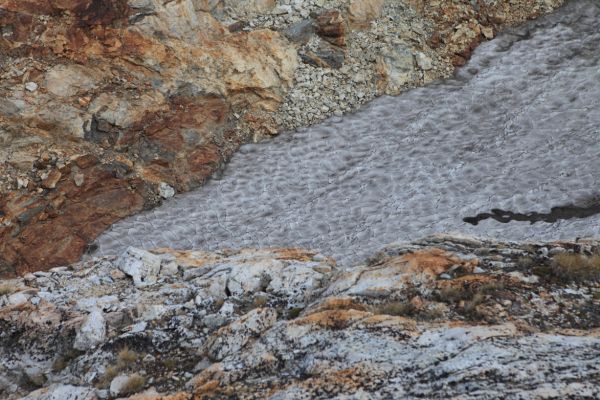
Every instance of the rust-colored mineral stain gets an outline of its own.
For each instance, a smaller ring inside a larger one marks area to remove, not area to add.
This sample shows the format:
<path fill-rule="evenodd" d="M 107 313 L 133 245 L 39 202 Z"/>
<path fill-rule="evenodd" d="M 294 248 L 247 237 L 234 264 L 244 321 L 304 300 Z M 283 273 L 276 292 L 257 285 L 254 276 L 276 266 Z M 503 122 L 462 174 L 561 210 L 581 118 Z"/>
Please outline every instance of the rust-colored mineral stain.
<path fill-rule="evenodd" d="M 295 319 L 294 322 L 299 325 L 305 325 L 309 324 L 331 329 L 342 329 L 357 321 L 365 318 L 371 315 L 370 313 L 353 309 L 346 310 L 328 310 L 317 312 L 301 318 Z"/>
<path fill-rule="evenodd" d="M 413 271 L 426 272 L 436 275 L 440 274 L 447 270 L 451 266 L 455 264 L 460 263 L 460 259 L 451 253 L 446 252 L 440 249 L 432 249 L 430 250 L 423 250 L 401 256 L 398 261 L 407 263 Z"/>

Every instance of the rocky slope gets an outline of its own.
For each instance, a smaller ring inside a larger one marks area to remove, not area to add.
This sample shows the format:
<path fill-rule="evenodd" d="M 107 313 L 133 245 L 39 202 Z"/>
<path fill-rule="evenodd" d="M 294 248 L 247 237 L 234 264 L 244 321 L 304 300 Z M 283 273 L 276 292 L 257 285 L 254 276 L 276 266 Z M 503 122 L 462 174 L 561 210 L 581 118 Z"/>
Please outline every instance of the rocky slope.
<path fill-rule="evenodd" d="M 2 282 L 0 292 L 0 397 L 8 399 L 115 399 L 195 399 L 214 398 L 275 399 L 328 398 L 347 399 L 434 398 L 592 399 L 600 396 L 600 242 L 586 241 L 527 245 L 476 240 L 468 237 L 434 236 L 416 242 L 388 246 L 367 263 L 348 270 L 338 269 L 334 260 L 314 252 L 292 249 L 224 251 L 216 253 L 162 249 L 149 252 L 131 248 L 119 257 L 100 258 Z"/>
<path fill-rule="evenodd" d="M 455 67 L 463 64 L 479 41 L 491 39 L 502 26 L 535 17 L 559 6 L 563 0 L 468 1 L 256 0 L 243 2 L 227 0 L 0 0 L 0 178 L 0 276 L 19 274 L 73 263 L 85 252 L 89 243 L 115 221 L 155 205 L 179 191 L 191 190 L 219 170 L 240 144 L 350 111 L 379 94 L 392 94 L 450 75 Z"/>

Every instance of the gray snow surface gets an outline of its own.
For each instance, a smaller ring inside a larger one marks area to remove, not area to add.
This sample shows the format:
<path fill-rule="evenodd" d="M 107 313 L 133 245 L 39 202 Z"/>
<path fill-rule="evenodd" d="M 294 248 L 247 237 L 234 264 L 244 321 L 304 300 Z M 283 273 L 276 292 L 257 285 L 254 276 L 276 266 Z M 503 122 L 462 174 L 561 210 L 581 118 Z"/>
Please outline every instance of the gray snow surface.
<path fill-rule="evenodd" d="M 473 227 L 462 220 L 496 208 L 518 212 L 550 212 L 552 207 L 569 204 L 584 205 L 600 191 L 600 2 L 593 0 L 573 1 L 555 13 L 505 33 L 479 47 L 470 62 L 450 80 L 413 90 L 400 96 L 379 98 L 353 114 L 281 136 L 265 143 L 246 145 L 234 156 L 222 176 L 215 178 L 198 190 L 174 198 L 155 209 L 118 222 L 97 240 L 97 254 L 118 254 L 128 246 L 190 248 L 213 250 L 224 248 L 290 246 L 316 249 L 336 258 L 342 265 L 356 264 L 388 243 L 416 239 L 432 233 L 451 232 L 510 240 L 550 240 L 600 235 L 600 215 L 548 222 L 499 222 L 489 218 Z"/>

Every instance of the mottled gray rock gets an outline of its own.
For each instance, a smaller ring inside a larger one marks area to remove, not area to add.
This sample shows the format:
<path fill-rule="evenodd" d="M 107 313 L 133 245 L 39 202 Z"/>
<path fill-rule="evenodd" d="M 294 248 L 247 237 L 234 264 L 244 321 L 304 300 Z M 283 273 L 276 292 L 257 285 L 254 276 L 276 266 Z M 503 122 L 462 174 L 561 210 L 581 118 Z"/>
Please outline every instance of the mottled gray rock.
<path fill-rule="evenodd" d="M 160 270 L 161 262 L 159 257 L 147 251 L 130 247 L 116 260 L 116 266 L 122 271 L 131 277 L 137 287 L 141 287 L 153 284 L 155 283 Z"/>
<path fill-rule="evenodd" d="M 292 25 L 283 31 L 284 35 L 290 40 L 296 43 L 305 44 L 313 37 L 315 33 L 315 28 L 313 20 L 302 20 Z"/>
<path fill-rule="evenodd" d="M 92 310 L 78 330 L 73 346 L 76 350 L 86 351 L 91 349 L 102 343 L 104 341 L 106 333 L 106 326 L 104 317 L 102 311 L 96 308 Z"/>
<path fill-rule="evenodd" d="M 97 397 L 93 388 L 68 385 L 55 384 L 48 387 L 37 390 L 22 398 L 22 400 L 97 400 Z"/>
<path fill-rule="evenodd" d="M 118 303 L 119 300 L 117 296 L 111 295 L 106 295 L 108 296 L 85 298 L 81 299 L 77 301 L 76 308 L 90 312 L 92 312 L 97 309 L 101 310 L 108 306 Z"/>
<path fill-rule="evenodd" d="M 159 185 L 159 195 L 163 198 L 165 199 L 173 197 L 175 194 L 175 190 L 169 185 L 167 183 L 161 182 Z"/>
<path fill-rule="evenodd" d="M 237 354 L 248 342 L 253 337 L 257 337 L 263 332 L 271 327 L 277 321 L 277 313 L 271 309 L 257 309 L 251 311 L 234 322 L 218 331 L 208 349 L 208 353 L 213 360 L 221 360 L 229 355 Z"/>
<path fill-rule="evenodd" d="M 415 71 L 415 58 L 411 49 L 405 43 L 400 43 L 396 45 L 389 47 L 387 51 L 380 57 L 380 64 L 384 74 L 388 79 L 388 85 L 398 89 L 406 85 L 414 79 Z"/>

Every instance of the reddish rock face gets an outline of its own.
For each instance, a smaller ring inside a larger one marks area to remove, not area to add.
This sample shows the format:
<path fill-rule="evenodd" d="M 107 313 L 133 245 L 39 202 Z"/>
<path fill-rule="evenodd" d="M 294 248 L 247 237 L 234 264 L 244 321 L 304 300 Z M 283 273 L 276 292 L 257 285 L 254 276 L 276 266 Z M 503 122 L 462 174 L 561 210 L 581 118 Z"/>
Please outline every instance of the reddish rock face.
<path fill-rule="evenodd" d="M 505 24 L 510 24 L 538 17 L 542 12 L 538 3 L 534 0 L 524 0 L 516 2 L 510 2 L 460 1 L 448 2 L 432 0 L 409 0 L 408 3 L 421 14 L 428 17 L 435 25 L 435 30 L 431 38 L 432 47 L 444 46 L 443 53 L 450 58 L 453 65 L 458 66 L 464 65 L 477 45 L 487 39 L 492 39 L 497 31 Z"/>
<path fill-rule="evenodd" d="M 63 168 L 64 174 L 54 190 L 43 193 L 12 193 L 2 198 L 0 202 L 5 213 L 3 218 L 8 221 L 16 221 L 9 226 L 0 229 L 0 235 L 3 239 L 0 243 L 0 272 L 4 275 L 19 274 L 38 269 L 42 265 L 64 265 L 77 260 L 83 253 L 87 244 L 114 222 L 132 213 L 142 210 L 144 206 L 144 193 L 148 185 L 139 178 L 118 177 L 123 167 L 119 164 L 105 165 L 99 163 L 79 169 L 85 178 L 83 184 L 79 188 L 68 172 L 69 167 Z"/>
<path fill-rule="evenodd" d="M 0 161 L 0 176 L 21 178 L 0 183 L 0 275 L 12 275 L 71 263 L 80 258 L 89 243 L 115 221 L 159 203 L 158 186 L 164 182 L 181 192 L 197 187 L 225 161 L 250 136 L 235 128 L 242 121 L 261 118 L 265 111 L 275 109 L 291 84 L 296 63 L 295 50 L 274 31 L 259 31 L 228 34 L 211 15 L 200 10 L 193 15 L 181 4 L 164 11 L 160 2 L 152 3 L 155 13 L 147 15 L 124 0 L 1 0 L 0 5 L 0 53 L 7 56 L 0 61 L 0 142 L 10 147 Z"/>
<path fill-rule="evenodd" d="M 219 167 L 241 142 L 241 138 L 232 136 L 227 119 L 230 111 L 228 105 L 220 98 L 174 100 L 164 112 L 150 114 L 127 131 L 114 133 L 122 136 L 107 146 L 105 142 L 99 142 L 99 148 L 111 155 L 112 161 L 102 160 L 91 154 L 84 155 L 61 167 L 48 165 L 49 171 L 37 190 L 14 192 L 0 197 L 1 218 L 5 225 L 0 230 L 0 273 L 4 275 L 21 274 L 27 272 L 75 262 L 84 252 L 86 245 L 117 220 L 157 203 L 154 186 L 163 181 L 182 191 L 198 186 Z"/>

